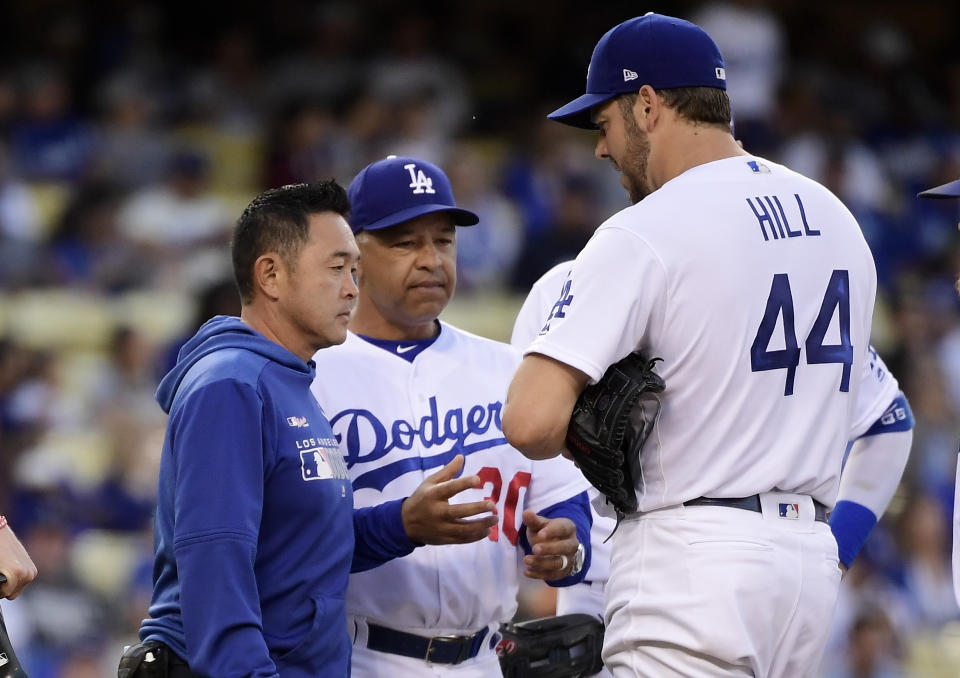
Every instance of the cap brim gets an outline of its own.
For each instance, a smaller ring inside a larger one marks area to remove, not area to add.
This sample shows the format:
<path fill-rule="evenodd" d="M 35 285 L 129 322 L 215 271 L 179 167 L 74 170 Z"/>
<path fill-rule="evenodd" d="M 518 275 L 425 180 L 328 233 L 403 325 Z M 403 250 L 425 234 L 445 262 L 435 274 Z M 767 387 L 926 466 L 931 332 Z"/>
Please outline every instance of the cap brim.
<path fill-rule="evenodd" d="M 917 197 L 924 198 L 942 199 L 953 198 L 960 198 L 960 180 L 956 180 L 951 182 L 929 189 L 919 193 Z"/>
<path fill-rule="evenodd" d="M 587 93 L 550 113 L 547 117 L 558 122 L 582 129 L 597 129 L 591 117 L 591 109 L 596 106 L 616 97 L 618 93 L 593 94 Z"/>
<path fill-rule="evenodd" d="M 479 217 L 471 211 L 442 204 L 422 204 L 396 212 L 370 224 L 359 226 L 350 225 L 354 232 L 378 230 L 394 226 L 417 217 L 438 212 L 445 212 L 451 215 L 454 224 L 458 226 L 471 226 L 479 223 Z"/>

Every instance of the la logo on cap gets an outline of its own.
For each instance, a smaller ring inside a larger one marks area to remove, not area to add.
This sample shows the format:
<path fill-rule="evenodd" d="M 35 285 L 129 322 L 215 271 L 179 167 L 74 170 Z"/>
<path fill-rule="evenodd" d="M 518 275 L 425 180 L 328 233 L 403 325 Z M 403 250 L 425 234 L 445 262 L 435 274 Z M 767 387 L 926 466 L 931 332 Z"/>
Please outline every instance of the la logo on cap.
<path fill-rule="evenodd" d="M 411 179 L 410 188 L 415 189 L 411 192 L 414 194 L 434 194 L 433 183 L 432 179 L 426 176 L 422 169 L 418 170 L 415 163 L 405 164 L 404 169 L 408 170 Z"/>

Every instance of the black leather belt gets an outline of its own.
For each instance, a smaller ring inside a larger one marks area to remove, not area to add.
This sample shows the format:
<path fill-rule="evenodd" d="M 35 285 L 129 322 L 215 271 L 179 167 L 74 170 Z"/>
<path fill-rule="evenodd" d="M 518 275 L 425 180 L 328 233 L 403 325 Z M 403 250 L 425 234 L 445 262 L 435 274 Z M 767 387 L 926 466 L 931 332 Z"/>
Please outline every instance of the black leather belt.
<path fill-rule="evenodd" d="M 753 496 L 738 498 L 719 498 L 701 497 L 684 502 L 684 506 L 720 506 L 743 509 L 758 512 L 762 512 L 761 501 L 759 495 L 751 495 Z M 829 517 L 829 512 L 825 505 L 814 499 L 813 501 L 815 509 L 815 521 L 827 522 Z"/>
<path fill-rule="evenodd" d="M 366 646 L 368 649 L 415 658 L 434 663 L 457 664 L 475 657 L 479 652 L 489 629 L 485 628 L 469 636 L 441 636 L 427 637 L 396 630 L 368 622 L 368 638 Z"/>

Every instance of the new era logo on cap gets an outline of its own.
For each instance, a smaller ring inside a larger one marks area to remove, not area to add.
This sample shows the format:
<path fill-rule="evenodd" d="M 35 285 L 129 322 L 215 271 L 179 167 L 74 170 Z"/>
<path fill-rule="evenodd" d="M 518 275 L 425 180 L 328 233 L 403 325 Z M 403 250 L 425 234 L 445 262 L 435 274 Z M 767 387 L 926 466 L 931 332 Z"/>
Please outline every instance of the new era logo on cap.
<path fill-rule="evenodd" d="M 594 128 L 590 115 L 590 109 L 623 93 L 638 91 L 643 84 L 658 90 L 687 87 L 710 87 L 726 90 L 725 64 L 716 43 L 698 26 L 682 19 L 651 13 L 621 23 L 608 31 L 596 44 L 588 69 L 586 93 L 548 115 L 552 119 L 571 125 L 588 129 Z"/>

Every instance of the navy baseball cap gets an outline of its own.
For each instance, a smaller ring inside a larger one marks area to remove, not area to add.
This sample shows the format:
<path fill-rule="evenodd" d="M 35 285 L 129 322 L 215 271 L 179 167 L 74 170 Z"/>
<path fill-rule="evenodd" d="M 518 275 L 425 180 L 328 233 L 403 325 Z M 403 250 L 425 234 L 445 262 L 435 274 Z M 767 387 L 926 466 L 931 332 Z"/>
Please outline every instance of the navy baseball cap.
<path fill-rule="evenodd" d="M 467 226 L 478 224 L 479 218 L 474 212 L 456 207 L 451 184 L 445 173 L 436 165 L 424 160 L 406 156 L 391 156 L 373 163 L 359 172 L 347 188 L 351 209 L 350 223 L 354 233 L 387 228 L 426 214 L 437 212 L 445 212 L 451 215 L 454 225 Z"/>
<path fill-rule="evenodd" d="M 944 199 L 949 198 L 960 198 L 960 179 L 929 189 L 919 193 L 917 197 L 924 198 Z"/>
<path fill-rule="evenodd" d="M 586 93 L 551 113 L 547 117 L 562 123 L 585 129 L 596 129 L 590 117 L 590 109 L 622 93 L 636 92 L 645 84 L 657 89 L 703 86 L 726 89 L 725 65 L 718 46 L 703 29 L 688 21 L 651 12 L 643 16 L 628 20 L 609 30 L 596 45 L 588 67 Z"/>

